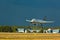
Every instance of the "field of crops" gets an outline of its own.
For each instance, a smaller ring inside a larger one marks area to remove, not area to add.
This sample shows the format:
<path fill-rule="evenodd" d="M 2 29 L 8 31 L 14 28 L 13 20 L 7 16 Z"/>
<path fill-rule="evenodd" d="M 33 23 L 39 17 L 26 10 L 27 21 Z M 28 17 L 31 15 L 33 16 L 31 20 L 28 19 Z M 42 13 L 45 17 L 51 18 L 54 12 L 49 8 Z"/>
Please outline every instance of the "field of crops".
<path fill-rule="evenodd" d="M 48 33 L 0 33 L 0 40 L 60 40 L 60 34 L 56 34 Z"/>

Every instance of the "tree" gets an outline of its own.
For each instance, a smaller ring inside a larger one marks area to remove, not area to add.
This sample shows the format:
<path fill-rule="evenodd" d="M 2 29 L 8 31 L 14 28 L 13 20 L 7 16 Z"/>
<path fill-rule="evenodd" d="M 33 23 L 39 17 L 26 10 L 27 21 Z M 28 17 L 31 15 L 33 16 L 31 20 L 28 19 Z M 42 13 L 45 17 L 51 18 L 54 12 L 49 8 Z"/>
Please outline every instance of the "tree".
<path fill-rule="evenodd" d="M 9 26 L 0 26 L 0 32 L 13 32 L 12 28 Z"/>

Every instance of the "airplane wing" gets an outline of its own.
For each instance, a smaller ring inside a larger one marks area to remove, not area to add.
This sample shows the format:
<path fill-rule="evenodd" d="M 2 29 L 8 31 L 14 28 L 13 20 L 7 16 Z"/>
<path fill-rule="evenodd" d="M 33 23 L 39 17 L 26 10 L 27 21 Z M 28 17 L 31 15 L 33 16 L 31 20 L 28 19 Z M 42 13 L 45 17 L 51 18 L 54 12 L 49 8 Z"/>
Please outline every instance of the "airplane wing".
<path fill-rule="evenodd" d="M 26 20 L 27 22 L 31 22 L 31 20 Z"/>
<path fill-rule="evenodd" d="M 54 23 L 54 21 L 36 21 L 39 23 Z"/>

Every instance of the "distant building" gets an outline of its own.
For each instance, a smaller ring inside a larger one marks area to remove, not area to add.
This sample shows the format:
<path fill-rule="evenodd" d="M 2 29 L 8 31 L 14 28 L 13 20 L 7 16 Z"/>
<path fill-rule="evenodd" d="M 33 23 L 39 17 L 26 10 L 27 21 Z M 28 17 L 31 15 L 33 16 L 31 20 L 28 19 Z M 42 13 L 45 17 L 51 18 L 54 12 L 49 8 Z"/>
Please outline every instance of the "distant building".
<path fill-rule="evenodd" d="M 47 30 L 42 31 L 45 33 L 60 33 L 60 30 L 58 29 L 53 29 L 50 28 Z"/>
<path fill-rule="evenodd" d="M 17 32 L 23 33 L 27 33 L 27 30 L 23 28 L 17 28 Z"/>
<path fill-rule="evenodd" d="M 52 29 L 50 27 L 47 31 L 48 33 L 52 33 Z"/>
<path fill-rule="evenodd" d="M 17 32 L 24 33 L 38 33 L 42 30 L 34 29 L 36 30 L 31 29 L 19 28 L 17 28 Z M 60 30 L 58 29 L 52 29 L 50 28 L 46 30 L 43 30 L 43 33 L 60 33 Z"/>
<path fill-rule="evenodd" d="M 43 30 L 43 33 L 48 33 L 47 30 Z"/>
<path fill-rule="evenodd" d="M 29 30 L 31 33 L 36 32 L 37 33 L 41 31 L 39 30 L 35 30 L 31 29 L 31 31 L 29 28 Z"/>
<path fill-rule="evenodd" d="M 53 31 L 51 32 L 56 33 L 60 33 L 60 30 L 58 29 L 53 29 Z"/>

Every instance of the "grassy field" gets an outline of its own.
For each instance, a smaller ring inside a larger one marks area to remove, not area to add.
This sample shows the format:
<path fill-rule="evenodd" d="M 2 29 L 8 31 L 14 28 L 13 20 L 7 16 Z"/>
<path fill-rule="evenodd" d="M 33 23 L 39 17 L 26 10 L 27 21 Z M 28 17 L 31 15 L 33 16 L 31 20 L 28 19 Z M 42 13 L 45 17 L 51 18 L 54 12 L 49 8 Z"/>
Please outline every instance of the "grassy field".
<path fill-rule="evenodd" d="M 44 33 L 0 33 L 0 40 L 60 40 L 60 34 L 56 34 L 46 33 L 48 34 Z"/>

